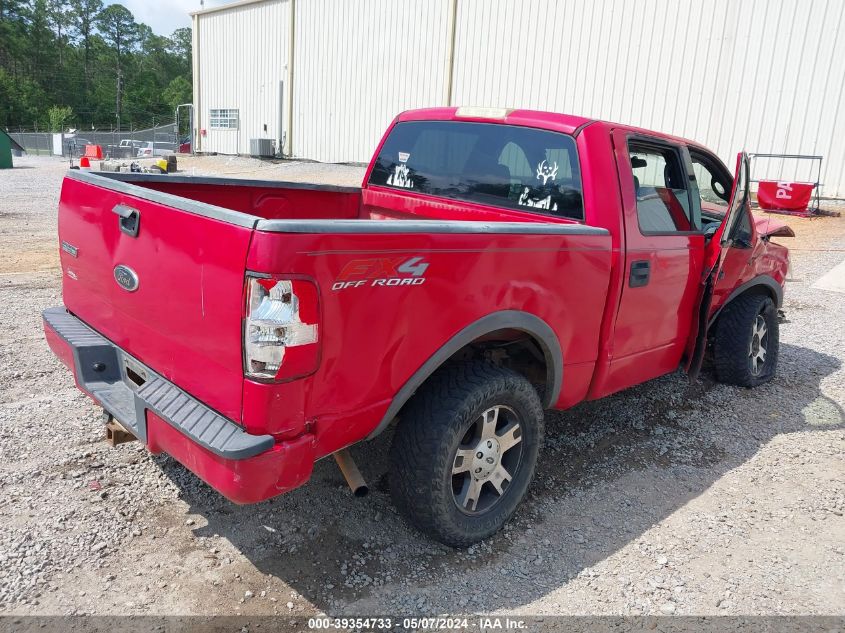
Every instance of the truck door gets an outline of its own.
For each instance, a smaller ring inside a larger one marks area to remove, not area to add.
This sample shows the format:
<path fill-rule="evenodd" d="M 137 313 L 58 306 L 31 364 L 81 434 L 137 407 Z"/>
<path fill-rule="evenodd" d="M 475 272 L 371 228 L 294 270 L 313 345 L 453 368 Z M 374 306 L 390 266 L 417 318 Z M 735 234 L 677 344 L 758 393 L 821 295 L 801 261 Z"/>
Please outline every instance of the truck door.
<path fill-rule="evenodd" d="M 737 154 L 736 170 L 730 198 L 724 219 L 715 231 L 707 239 L 701 285 L 696 309 L 697 317 L 687 343 L 687 359 L 686 369 L 692 379 L 696 378 L 700 370 L 705 350 L 714 294 L 722 291 L 721 286 L 724 271 L 741 265 L 749 256 L 749 250 L 739 235 L 743 217 L 747 217 L 750 192 L 750 168 L 748 155 L 744 152 Z"/>
<path fill-rule="evenodd" d="M 613 135 L 623 206 L 626 248 L 623 287 L 616 321 L 611 361 L 604 392 L 609 393 L 672 371 L 677 368 L 684 353 L 695 318 L 704 258 L 704 235 L 700 227 L 700 199 L 692 173 L 689 154 L 685 146 L 623 129 L 615 129 Z"/>

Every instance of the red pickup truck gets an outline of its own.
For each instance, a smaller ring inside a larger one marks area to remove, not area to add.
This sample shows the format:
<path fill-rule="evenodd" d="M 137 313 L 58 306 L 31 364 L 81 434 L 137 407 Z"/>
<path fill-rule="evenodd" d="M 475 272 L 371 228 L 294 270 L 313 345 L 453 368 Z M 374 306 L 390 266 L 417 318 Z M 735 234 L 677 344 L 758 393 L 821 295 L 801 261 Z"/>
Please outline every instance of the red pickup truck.
<path fill-rule="evenodd" d="M 44 311 L 45 333 L 52 350 L 72 369 L 78 386 L 154 453 L 167 452 L 232 501 L 251 504 L 293 489 L 308 481 L 314 462 L 396 425 L 391 457 L 391 487 L 394 500 L 413 525 L 444 543 L 462 547 L 496 532 L 512 514 L 526 493 L 542 443 L 544 408 L 565 409 L 685 367 L 694 375 L 708 353 L 719 381 L 751 387 L 773 378 L 778 357 L 778 314 L 788 262 L 787 250 L 769 238 L 792 233 L 781 223 L 756 221 L 750 212 L 748 164 L 741 154 L 735 178 L 711 152 L 696 143 L 650 131 L 573 116 L 524 110 L 441 108 L 404 112 L 388 128 L 359 188 L 194 177 L 68 172 L 60 195 L 59 226 L 64 305 Z"/>

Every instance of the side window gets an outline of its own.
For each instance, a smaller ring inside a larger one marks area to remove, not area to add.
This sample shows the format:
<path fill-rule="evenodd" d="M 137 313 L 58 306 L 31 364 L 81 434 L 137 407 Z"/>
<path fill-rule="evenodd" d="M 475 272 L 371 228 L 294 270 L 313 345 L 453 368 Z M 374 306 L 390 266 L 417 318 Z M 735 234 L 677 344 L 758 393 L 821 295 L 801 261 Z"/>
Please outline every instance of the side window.
<path fill-rule="evenodd" d="M 691 153 L 692 166 L 702 202 L 723 206 L 728 203 L 732 185 L 732 181 L 724 172 L 696 153 Z"/>
<path fill-rule="evenodd" d="M 678 149 L 662 145 L 631 140 L 629 144 L 629 153 L 634 182 L 639 226 L 643 233 L 662 233 L 685 232 L 697 230 L 696 222 L 693 218 L 688 178 Z"/>

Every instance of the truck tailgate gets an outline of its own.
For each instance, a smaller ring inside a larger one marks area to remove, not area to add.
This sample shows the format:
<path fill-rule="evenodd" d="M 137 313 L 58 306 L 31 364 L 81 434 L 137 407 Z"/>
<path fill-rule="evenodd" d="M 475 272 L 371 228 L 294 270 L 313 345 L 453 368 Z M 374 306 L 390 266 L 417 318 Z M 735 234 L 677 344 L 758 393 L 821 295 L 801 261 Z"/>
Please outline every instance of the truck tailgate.
<path fill-rule="evenodd" d="M 177 385 L 231 420 L 240 421 L 243 377 L 241 349 L 244 266 L 256 217 L 206 205 L 201 213 L 192 209 L 193 202 L 150 191 L 87 174 L 73 174 L 64 180 L 59 207 L 59 227 L 64 303 L 68 310 L 99 333 Z M 137 217 L 137 235 L 132 235 L 132 216 Z M 131 194 L 143 191 L 144 199 Z"/>

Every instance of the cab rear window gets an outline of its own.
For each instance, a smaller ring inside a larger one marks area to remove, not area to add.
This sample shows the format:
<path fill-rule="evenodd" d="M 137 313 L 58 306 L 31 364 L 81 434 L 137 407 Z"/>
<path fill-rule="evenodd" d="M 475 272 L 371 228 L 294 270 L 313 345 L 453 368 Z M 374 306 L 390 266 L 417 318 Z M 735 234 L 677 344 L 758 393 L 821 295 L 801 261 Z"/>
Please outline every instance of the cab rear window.
<path fill-rule="evenodd" d="M 506 208 L 552 215 L 580 220 L 584 218 L 580 175 L 574 138 L 569 135 L 537 129 L 507 125 L 449 121 L 416 121 L 399 123 L 393 127 L 378 156 L 369 180 L 369 184 Z"/>

